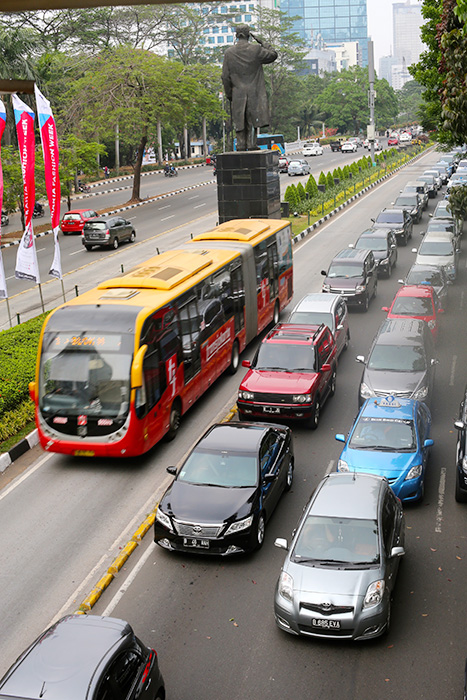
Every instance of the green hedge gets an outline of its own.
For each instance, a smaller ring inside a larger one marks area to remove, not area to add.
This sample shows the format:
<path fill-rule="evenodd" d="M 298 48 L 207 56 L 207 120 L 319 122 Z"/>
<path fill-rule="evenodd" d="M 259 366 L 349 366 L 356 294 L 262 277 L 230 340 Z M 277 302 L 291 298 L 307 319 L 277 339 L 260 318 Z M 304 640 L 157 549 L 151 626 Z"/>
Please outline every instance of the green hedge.
<path fill-rule="evenodd" d="M 18 410 L 23 413 L 20 407 L 29 401 L 28 383 L 34 380 L 37 350 L 40 332 L 47 312 L 31 320 L 7 330 L 0 332 L 0 423 L 7 423 L 12 414 Z"/>
<path fill-rule="evenodd" d="M 34 403 L 28 399 L 22 403 L 15 409 L 2 414 L 0 424 L 0 443 L 1 443 L 18 434 L 18 432 L 34 419 Z"/>

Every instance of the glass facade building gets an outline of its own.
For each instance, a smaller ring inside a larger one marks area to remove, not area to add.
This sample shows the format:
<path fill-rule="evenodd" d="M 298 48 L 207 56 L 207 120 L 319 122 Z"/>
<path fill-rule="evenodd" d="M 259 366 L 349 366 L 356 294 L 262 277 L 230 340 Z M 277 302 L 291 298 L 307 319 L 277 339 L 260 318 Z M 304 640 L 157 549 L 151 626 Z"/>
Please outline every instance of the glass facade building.
<path fill-rule="evenodd" d="M 297 16 L 301 18 L 294 23 L 294 29 L 309 46 L 315 46 L 319 44 L 350 42 L 358 41 L 361 60 L 361 65 L 368 66 L 367 0 L 281 0 L 280 9 L 290 17 Z"/>

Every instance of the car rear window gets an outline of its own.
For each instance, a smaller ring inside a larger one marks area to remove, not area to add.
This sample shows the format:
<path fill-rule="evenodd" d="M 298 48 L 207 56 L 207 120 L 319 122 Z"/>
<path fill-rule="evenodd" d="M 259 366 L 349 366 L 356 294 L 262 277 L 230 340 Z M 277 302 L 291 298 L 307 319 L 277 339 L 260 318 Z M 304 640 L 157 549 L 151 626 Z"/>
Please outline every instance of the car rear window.
<path fill-rule="evenodd" d="M 81 221 L 81 217 L 80 214 L 71 214 L 69 213 L 64 215 L 63 220 L 68 222 L 71 221 Z"/>
<path fill-rule="evenodd" d="M 92 230 L 96 231 L 105 230 L 109 227 L 108 226 L 106 222 L 87 222 L 84 227 L 86 231 L 87 230 Z"/>

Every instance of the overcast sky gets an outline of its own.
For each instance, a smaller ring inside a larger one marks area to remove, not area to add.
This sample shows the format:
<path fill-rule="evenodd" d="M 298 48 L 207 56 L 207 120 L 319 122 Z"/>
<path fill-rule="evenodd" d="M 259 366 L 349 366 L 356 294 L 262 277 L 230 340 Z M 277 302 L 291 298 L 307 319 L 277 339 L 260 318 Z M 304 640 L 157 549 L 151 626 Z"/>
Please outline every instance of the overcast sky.
<path fill-rule="evenodd" d="M 390 55 L 393 44 L 393 26 L 392 7 L 394 0 L 367 0 L 368 28 L 369 37 L 373 40 L 374 45 L 375 67 L 378 72 L 379 60 L 382 56 Z M 417 0 L 411 0 L 411 4 L 422 4 Z M 397 0 L 400 2 L 405 0 Z"/>

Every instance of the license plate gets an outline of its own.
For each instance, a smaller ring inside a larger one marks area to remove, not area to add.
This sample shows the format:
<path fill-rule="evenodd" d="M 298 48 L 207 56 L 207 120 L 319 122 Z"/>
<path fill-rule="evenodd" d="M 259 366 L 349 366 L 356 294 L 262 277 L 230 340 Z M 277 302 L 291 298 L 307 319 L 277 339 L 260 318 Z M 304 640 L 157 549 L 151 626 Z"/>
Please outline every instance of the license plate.
<path fill-rule="evenodd" d="M 263 410 L 264 412 L 269 413 L 276 414 L 280 413 L 280 409 L 279 407 L 265 406 L 264 405 Z"/>
<path fill-rule="evenodd" d="M 330 629 L 340 629 L 341 625 L 340 620 L 317 619 L 313 618 L 311 620 L 311 625 L 313 628 Z"/>
<path fill-rule="evenodd" d="M 95 456 L 95 452 L 91 450 L 75 450 L 73 454 L 75 455 L 73 456 L 89 457 L 93 457 Z"/>
<path fill-rule="evenodd" d="M 202 548 L 205 549 L 209 548 L 210 544 L 208 539 L 187 538 L 183 538 L 183 545 L 186 547 Z"/>

